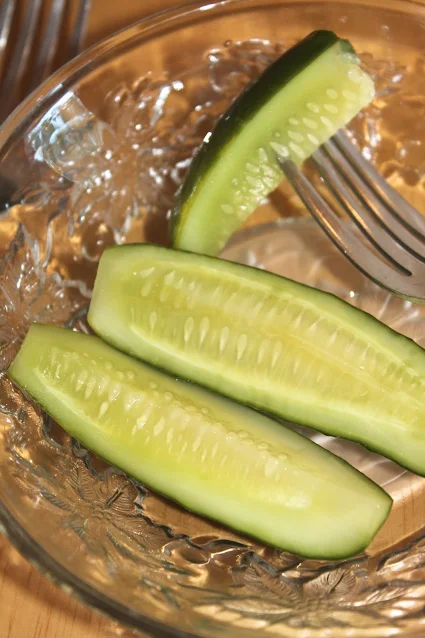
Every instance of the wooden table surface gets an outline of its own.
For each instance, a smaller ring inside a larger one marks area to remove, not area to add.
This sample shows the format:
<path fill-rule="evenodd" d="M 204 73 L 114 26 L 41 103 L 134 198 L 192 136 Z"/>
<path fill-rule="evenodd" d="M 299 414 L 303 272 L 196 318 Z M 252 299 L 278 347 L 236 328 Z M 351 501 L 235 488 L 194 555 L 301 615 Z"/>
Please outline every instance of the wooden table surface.
<path fill-rule="evenodd" d="M 43 576 L 28 564 L 4 537 L 0 536 L 0 638 L 114 638 L 116 625 L 80 604 L 74 599 L 54 586 Z M 147 15 L 166 7 L 182 4 L 184 0 L 97 0 L 92 0 L 92 7 L 87 31 L 86 44 L 90 45 L 109 34 Z M 76 4 L 79 0 L 70 0 Z"/>

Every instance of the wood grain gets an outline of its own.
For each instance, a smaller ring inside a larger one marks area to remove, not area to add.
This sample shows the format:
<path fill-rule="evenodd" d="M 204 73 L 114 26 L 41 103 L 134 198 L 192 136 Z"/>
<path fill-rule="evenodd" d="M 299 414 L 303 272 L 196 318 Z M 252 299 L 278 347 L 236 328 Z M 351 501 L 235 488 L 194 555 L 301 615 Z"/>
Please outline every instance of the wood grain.
<path fill-rule="evenodd" d="M 114 625 L 96 613 L 83 606 L 70 596 L 57 588 L 27 563 L 5 538 L 0 537 L 0 604 L 1 608 L 0 623 L 0 638 L 102 638 L 111 637 Z"/>

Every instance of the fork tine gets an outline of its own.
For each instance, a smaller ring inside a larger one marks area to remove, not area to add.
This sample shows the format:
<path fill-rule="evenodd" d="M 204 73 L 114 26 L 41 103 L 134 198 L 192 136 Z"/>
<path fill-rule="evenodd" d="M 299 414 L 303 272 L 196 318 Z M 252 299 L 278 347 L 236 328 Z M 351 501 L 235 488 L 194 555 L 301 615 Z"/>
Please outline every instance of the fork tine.
<path fill-rule="evenodd" d="M 2 98 L 0 108 L 0 121 L 3 121 L 10 112 L 15 100 L 15 97 L 25 70 L 38 24 L 41 11 L 42 0 L 30 0 L 26 13 L 24 23 L 19 35 L 11 61 L 2 86 Z"/>
<path fill-rule="evenodd" d="M 73 32 L 68 50 L 68 60 L 78 55 L 82 48 L 86 28 L 91 4 L 91 0 L 80 0 L 80 5 Z"/>
<path fill-rule="evenodd" d="M 340 150 L 333 140 L 329 140 L 324 146 L 328 155 L 332 161 L 334 165 L 366 207 L 371 211 L 375 218 L 394 240 L 399 244 L 407 251 L 423 262 L 425 262 L 425 246 L 422 240 L 418 238 L 418 233 L 414 234 L 407 229 L 405 224 L 401 224 L 397 216 L 395 216 L 386 204 L 384 204 L 377 194 L 375 189 L 375 185 L 367 175 L 361 177 L 347 158 Z"/>
<path fill-rule="evenodd" d="M 60 26 L 62 21 L 66 0 L 53 0 L 47 25 L 37 57 L 34 70 L 28 88 L 28 93 L 33 91 L 48 75 L 51 68 L 51 63 L 56 52 L 60 31 Z"/>
<path fill-rule="evenodd" d="M 355 266 L 376 283 L 393 292 L 423 301 L 420 297 L 415 296 L 406 284 L 410 278 L 396 270 L 378 257 L 368 248 L 363 243 L 343 222 L 325 201 L 305 176 L 292 161 L 278 157 L 277 160 L 282 170 L 303 202 L 333 242 Z"/>
<path fill-rule="evenodd" d="M 4 65 L 4 55 L 12 23 L 13 16 L 15 9 L 16 4 L 16 0 L 4 0 L 1 7 L 0 12 L 0 74 L 2 73 Z"/>
<path fill-rule="evenodd" d="M 322 147 L 312 154 L 312 160 L 331 191 L 368 240 L 388 261 L 405 274 L 412 274 L 415 263 L 423 263 L 408 253 L 392 239 L 363 204 L 360 198 L 351 190 L 340 176 L 337 168 Z"/>
<path fill-rule="evenodd" d="M 368 182 L 373 182 L 376 191 L 383 202 L 403 226 L 415 235 L 421 240 L 425 242 L 425 219 L 402 195 L 392 188 L 377 170 L 366 160 L 358 149 L 353 144 L 345 131 L 341 130 L 332 138 L 341 151 L 348 159 L 358 173 Z M 400 215 L 399 211 L 403 211 L 403 215 Z"/>

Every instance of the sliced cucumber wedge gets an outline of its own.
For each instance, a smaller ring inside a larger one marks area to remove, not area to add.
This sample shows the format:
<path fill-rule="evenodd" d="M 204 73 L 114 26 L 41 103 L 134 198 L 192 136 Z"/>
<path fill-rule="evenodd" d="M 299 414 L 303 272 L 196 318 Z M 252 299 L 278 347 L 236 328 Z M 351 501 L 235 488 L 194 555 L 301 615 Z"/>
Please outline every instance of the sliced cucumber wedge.
<path fill-rule="evenodd" d="M 329 434 L 357 441 L 421 475 L 425 475 L 425 352 L 412 341 L 398 334 L 367 314 L 331 295 L 260 270 L 197 254 L 143 244 L 109 248 L 101 258 L 89 313 L 89 323 L 98 334 L 118 348 L 182 377 L 203 385 L 243 403 Z"/>
<path fill-rule="evenodd" d="M 384 491 L 340 459 L 305 438 L 258 413 L 201 389 L 174 379 L 117 351 L 97 338 L 50 326 L 33 325 L 9 371 L 10 376 L 71 434 L 101 456 L 162 493 L 191 509 L 281 548 L 316 558 L 341 558 L 357 553 L 365 548 L 387 517 L 392 501 Z"/>
<path fill-rule="evenodd" d="M 274 190 L 282 179 L 282 173 L 276 161 L 276 154 L 300 164 L 339 129 L 347 124 L 374 96 L 373 80 L 359 68 L 359 61 L 349 42 L 340 39 L 331 31 L 317 31 L 286 52 L 240 95 L 220 119 L 212 132 L 204 141 L 192 162 L 177 201 L 172 222 L 172 241 L 175 248 L 214 255 L 222 249 L 230 237 L 270 192 Z"/>

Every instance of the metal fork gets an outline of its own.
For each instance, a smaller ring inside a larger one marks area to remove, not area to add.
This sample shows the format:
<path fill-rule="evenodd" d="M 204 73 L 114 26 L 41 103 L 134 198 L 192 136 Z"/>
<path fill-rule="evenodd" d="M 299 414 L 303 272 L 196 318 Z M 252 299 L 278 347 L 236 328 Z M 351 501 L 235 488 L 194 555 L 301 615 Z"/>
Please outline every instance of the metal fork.
<path fill-rule="evenodd" d="M 278 158 L 279 165 L 305 205 L 334 243 L 353 264 L 374 282 L 397 295 L 416 302 L 425 303 L 425 218 L 391 186 L 362 155 L 344 131 L 339 131 L 333 138 L 323 145 L 312 155 L 312 159 L 324 183 L 342 208 L 355 223 L 355 227 L 349 225 L 322 196 L 309 180 L 290 159 Z"/>
<path fill-rule="evenodd" d="M 52 0 L 45 29 L 40 40 L 40 45 L 37 50 L 33 52 L 35 37 L 40 24 L 43 6 L 43 0 L 29 0 L 20 30 L 16 37 L 10 37 L 12 32 L 16 9 L 21 0 L 3 0 L 0 10 L 0 86 L 0 122 L 4 120 L 18 102 L 35 89 L 49 74 L 52 70 L 52 66 L 58 46 L 59 38 L 67 4 L 67 0 Z M 66 61 L 78 54 L 81 48 L 85 31 L 91 0 L 80 0 L 71 38 L 66 51 Z M 10 48 L 14 49 L 9 53 Z"/>

